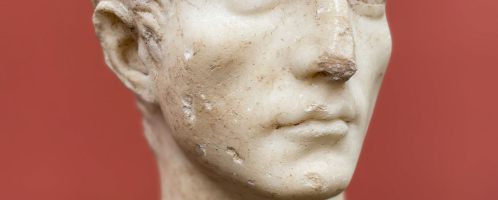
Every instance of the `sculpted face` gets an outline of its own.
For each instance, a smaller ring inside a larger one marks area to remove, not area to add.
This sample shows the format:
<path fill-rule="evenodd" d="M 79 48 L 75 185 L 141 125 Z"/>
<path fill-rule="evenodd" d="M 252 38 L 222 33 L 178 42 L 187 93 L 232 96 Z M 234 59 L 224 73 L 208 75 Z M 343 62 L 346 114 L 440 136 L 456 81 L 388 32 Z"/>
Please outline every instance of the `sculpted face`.
<path fill-rule="evenodd" d="M 378 92 L 391 53 L 391 43 L 389 30 L 385 15 L 385 0 L 319 0 L 307 1 L 277 0 L 253 0 L 249 1 L 229 0 L 176 0 L 163 3 L 162 16 L 153 18 L 158 21 L 154 39 L 155 44 L 146 43 L 153 67 L 139 70 L 152 77 L 147 92 L 140 93 L 140 87 L 128 84 L 141 96 L 159 105 L 175 141 L 191 160 L 219 178 L 233 182 L 241 187 L 248 187 L 264 193 L 284 197 L 329 197 L 343 191 L 350 182 L 356 165 Z M 143 14 L 144 25 L 150 18 Z"/>

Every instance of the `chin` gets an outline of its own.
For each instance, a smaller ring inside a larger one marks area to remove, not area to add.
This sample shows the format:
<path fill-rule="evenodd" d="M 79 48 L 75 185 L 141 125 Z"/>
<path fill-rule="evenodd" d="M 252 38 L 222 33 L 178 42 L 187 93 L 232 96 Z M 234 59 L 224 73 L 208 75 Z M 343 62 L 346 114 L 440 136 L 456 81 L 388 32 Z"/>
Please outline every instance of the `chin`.
<path fill-rule="evenodd" d="M 278 192 L 280 193 L 272 192 L 270 193 L 274 199 L 289 200 L 324 200 L 338 196 L 346 190 L 348 183 L 339 183 L 318 190 L 316 189 L 307 187 L 303 187 L 299 189 L 294 190 L 288 189 L 284 191 Z"/>
<path fill-rule="evenodd" d="M 272 199 L 293 200 L 325 200 L 337 196 L 346 190 L 352 178 L 352 171 L 346 167 L 342 168 L 325 168 L 318 170 L 313 170 L 305 172 L 296 172 L 298 171 L 284 173 L 282 177 L 267 178 L 267 179 L 261 182 L 261 185 L 256 185 L 256 189 L 260 190 L 267 196 L 271 196 Z"/>

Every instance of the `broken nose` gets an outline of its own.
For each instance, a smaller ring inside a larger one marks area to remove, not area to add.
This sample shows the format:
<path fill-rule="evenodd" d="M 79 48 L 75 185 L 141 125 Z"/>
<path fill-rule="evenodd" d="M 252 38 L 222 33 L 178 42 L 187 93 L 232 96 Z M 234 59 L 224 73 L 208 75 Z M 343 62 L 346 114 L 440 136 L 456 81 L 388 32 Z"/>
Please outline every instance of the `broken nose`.
<path fill-rule="evenodd" d="M 356 72 L 357 71 L 356 64 L 352 61 L 348 59 L 325 59 L 327 60 L 319 63 L 318 62 L 318 66 L 319 68 L 321 73 L 326 75 L 328 77 L 333 81 L 341 82 L 345 82 L 349 80 Z"/>

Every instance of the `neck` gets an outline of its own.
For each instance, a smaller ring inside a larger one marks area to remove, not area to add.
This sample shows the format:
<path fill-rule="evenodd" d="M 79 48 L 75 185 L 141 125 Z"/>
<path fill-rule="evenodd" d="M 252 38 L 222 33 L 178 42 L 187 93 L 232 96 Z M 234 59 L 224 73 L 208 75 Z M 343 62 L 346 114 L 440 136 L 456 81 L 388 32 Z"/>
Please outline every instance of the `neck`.
<path fill-rule="evenodd" d="M 206 200 L 210 199 L 223 200 L 272 200 L 273 198 L 264 197 L 257 195 L 252 191 L 245 191 L 238 188 L 234 188 L 231 184 L 226 184 L 222 181 L 215 180 L 207 176 L 200 167 L 191 162 L 185 155 L 175 142 L 171 136 L 169 128 L 165 125 L 165 121 L 159 108 L 139 102 L 139 109 L 142 111 L 144 120 L 143 121 L 145 135 L 154 152 L 155 152 L 160 174 L 162 200 Z M 344 200 L 344 195 L 342 194 L 328 200 Z"/>

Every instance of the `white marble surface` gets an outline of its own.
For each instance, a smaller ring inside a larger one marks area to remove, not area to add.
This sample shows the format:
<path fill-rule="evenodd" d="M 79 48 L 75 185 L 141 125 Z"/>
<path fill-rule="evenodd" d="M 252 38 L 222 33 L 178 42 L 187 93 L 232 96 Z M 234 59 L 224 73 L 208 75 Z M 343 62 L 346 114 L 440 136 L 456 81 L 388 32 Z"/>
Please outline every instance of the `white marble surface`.
<path fill-rule="evenodd" d="M 94 23 L 109 66 L 131 91 L 135 92 L 144 120 L 145 134 L 158 160 L 164 200 L 202 199 L 307 199 L 344 199 L 342 193 L 347 187 L 353 175 L 381 83 L 391 52 L 391 38 L 385 14 L 385 0 L 316 0 L 312 1 L 280 0 L 102 0 L 94 2 L 96 6 Z"/>

